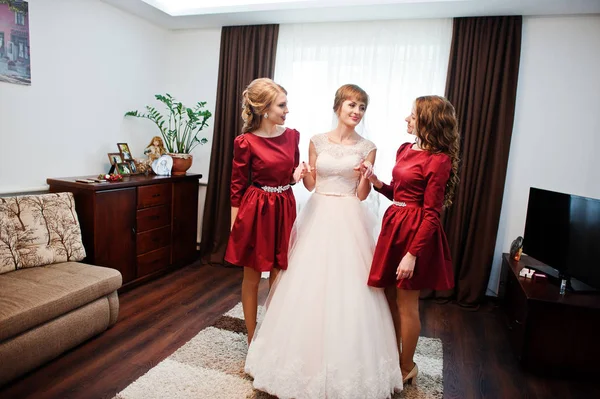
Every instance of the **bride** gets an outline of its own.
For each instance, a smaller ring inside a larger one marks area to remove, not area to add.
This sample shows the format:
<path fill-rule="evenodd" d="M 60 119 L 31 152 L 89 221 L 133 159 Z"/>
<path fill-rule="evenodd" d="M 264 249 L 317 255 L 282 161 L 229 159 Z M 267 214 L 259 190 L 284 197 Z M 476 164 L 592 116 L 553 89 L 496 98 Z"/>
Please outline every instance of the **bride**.
<path fill-rule="evenodd" d="M 362 202 L 370 192 L 370 182 L 359 172 L 362 162 L 370 169 L 375 159 L 376 146 L 356 133 L 355 128 L 363 118 L 368 102 L 367 93 L 356 85 L 344 85 L 337 90 L 333 108 L 338 117 L 338 126 L 333 131 L 313 136 L 309 148 L 309 163 L 304 183 L 309 191 L 315 190 L 295 222 L 290 241 L 288 270 L 281 271 L 267 300 L 267 312 L 248 349 L 245 371 L 254 378 L 254 387 L 280 398 L 309 399 L 381 399 L 391 397 L 395 390 L 403 389 L 393 322 L 383 290 L 366 286 L 374 248 L 372 233 L 373 224 Z"/>

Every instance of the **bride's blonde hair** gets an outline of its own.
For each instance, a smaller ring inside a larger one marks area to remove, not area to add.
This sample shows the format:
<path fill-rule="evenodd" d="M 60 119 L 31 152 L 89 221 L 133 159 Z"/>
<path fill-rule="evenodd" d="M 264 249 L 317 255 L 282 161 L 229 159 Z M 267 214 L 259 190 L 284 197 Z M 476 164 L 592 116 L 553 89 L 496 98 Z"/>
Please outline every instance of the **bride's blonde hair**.
<path fill-rule="evenodd" d="M 259 78 L 252 81 L 247 87 L 242 94 L 242 118 L 244 122 L 242 133 L 246 133 L 256 131 L 259 127 L 263 119 L 265 113 L 276 99 L 278 95 L 282 93 L 287 95 L 287 91 L 280 85 L 268 78 Z"/>

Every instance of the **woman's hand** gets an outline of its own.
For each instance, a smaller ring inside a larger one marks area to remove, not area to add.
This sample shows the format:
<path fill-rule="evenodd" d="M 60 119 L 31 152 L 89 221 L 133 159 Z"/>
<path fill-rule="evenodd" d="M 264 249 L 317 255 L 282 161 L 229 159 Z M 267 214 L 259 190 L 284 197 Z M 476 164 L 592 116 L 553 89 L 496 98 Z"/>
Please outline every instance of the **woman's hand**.
<path fill-rule="evenodd" d="M 412 278 L 416 261 L 416 257 L 410 253 L 408 251 L 402 259 L 398 267 L 396 272 L 396 276 L 397 280 L 408 279 Z"/>
<path fill-rule="evenodd" d="M 358 166 L 354 167 L 354 170 L 360 172 L 362 176 L 366 179 L 370 179 L 371 176 L 373 176 L 373 164 L 367 160 L 361 160 L 361 161 Z"/>
<path fill-rule="evenodd" d="M 305 162 L 301 162 L 295 170 L 293 174 L 294 183 L 298 183 L 299 181 L 303 179 L 306 174 L 310 173 L 310 166 L 308 166 Z"/>
<path fill-rule="evenodd" d="M 373 172 L 373 165 L 371 162 L 363 160 L 358 166 L 353 169 L 361 173 L 362 177 L 369 180 L 376 188 L 380 188 L 383 184 Z"/>
<path fill-rule="evenodd" d="M 377 176 L 373 173 L 372 173 L 368 179 L 375 188 L 379 189 L 383 186 L 383 182 L 380 181 Z"/>

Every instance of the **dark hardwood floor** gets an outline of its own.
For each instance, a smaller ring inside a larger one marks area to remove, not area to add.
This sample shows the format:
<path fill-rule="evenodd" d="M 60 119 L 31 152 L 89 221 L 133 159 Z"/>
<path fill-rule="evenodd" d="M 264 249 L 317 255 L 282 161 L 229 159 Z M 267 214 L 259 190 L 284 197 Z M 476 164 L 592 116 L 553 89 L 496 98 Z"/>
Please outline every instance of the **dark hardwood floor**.
<path fill-rule="evenodd" d="M 240 300 L 241 269 L 233 268 L 219 268 L 194 264 L 181 269 L 120 295 L 120 310 L 119 321 L 114 327 L 65 354 L 59 358 L 0 389 L 0 398 L 86 398 L 110 398 L 169 355 L 204 328 L 215 322 L 217 318 Z M 574 382 L 536 377 L 521 371 L 510 349 L 499 309 L 491 301 L 474 313 L 453 304 L 438 304 L 433 301 L 421 301 L 422 335 L 442 339 L 444 346 L 444 398 L 589 398 L 600 397 L 600 385 L 596 382 Z M 261 284 L 260 296 L 263 302 L 267 292 L 266 281 Z"/>

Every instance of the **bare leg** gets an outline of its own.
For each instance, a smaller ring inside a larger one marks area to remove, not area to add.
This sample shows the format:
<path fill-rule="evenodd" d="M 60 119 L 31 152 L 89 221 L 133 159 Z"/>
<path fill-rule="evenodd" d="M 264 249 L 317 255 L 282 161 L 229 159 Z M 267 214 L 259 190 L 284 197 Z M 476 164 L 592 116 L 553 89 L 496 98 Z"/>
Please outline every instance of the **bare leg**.
<path fill-rule="evenodd" d="M 280 270 L 274 267 L 270 272 L 269 281 L 269 289 L 271 289 L 273 285 L 273 284 L 276 279 L 278 275 Z"/>
<path fill-rule="evenodd" d="M 409 290 L 397 289 L 397 301 L 401 323 L 401 330 L 402 348 L 400 356 L 400 362 L 403 378 L 414 368 L 414 355 L 421 328 L 419 312 L 419 300 L 420 290 Z"/>
<path fill-rule="evenodd" d="M 397 290 L 395 286 L 385 288 L 385 293 L 391 313 L 394 325 L 396 336 L 398 351 L 399 355 L 401 352 L 401 332 L 399 310 L 397 304 Z"/>
<path fill-rule="evenodd" d="M 242 285 L 242 303 L 245 322 L 248 334 L 248 344 L 250 344 L 256 328 L 257 322 L 258 289 L 261 276 L 261 272 L 260 272 L 248 267 L 244 267 L 244 273 Z"/>

